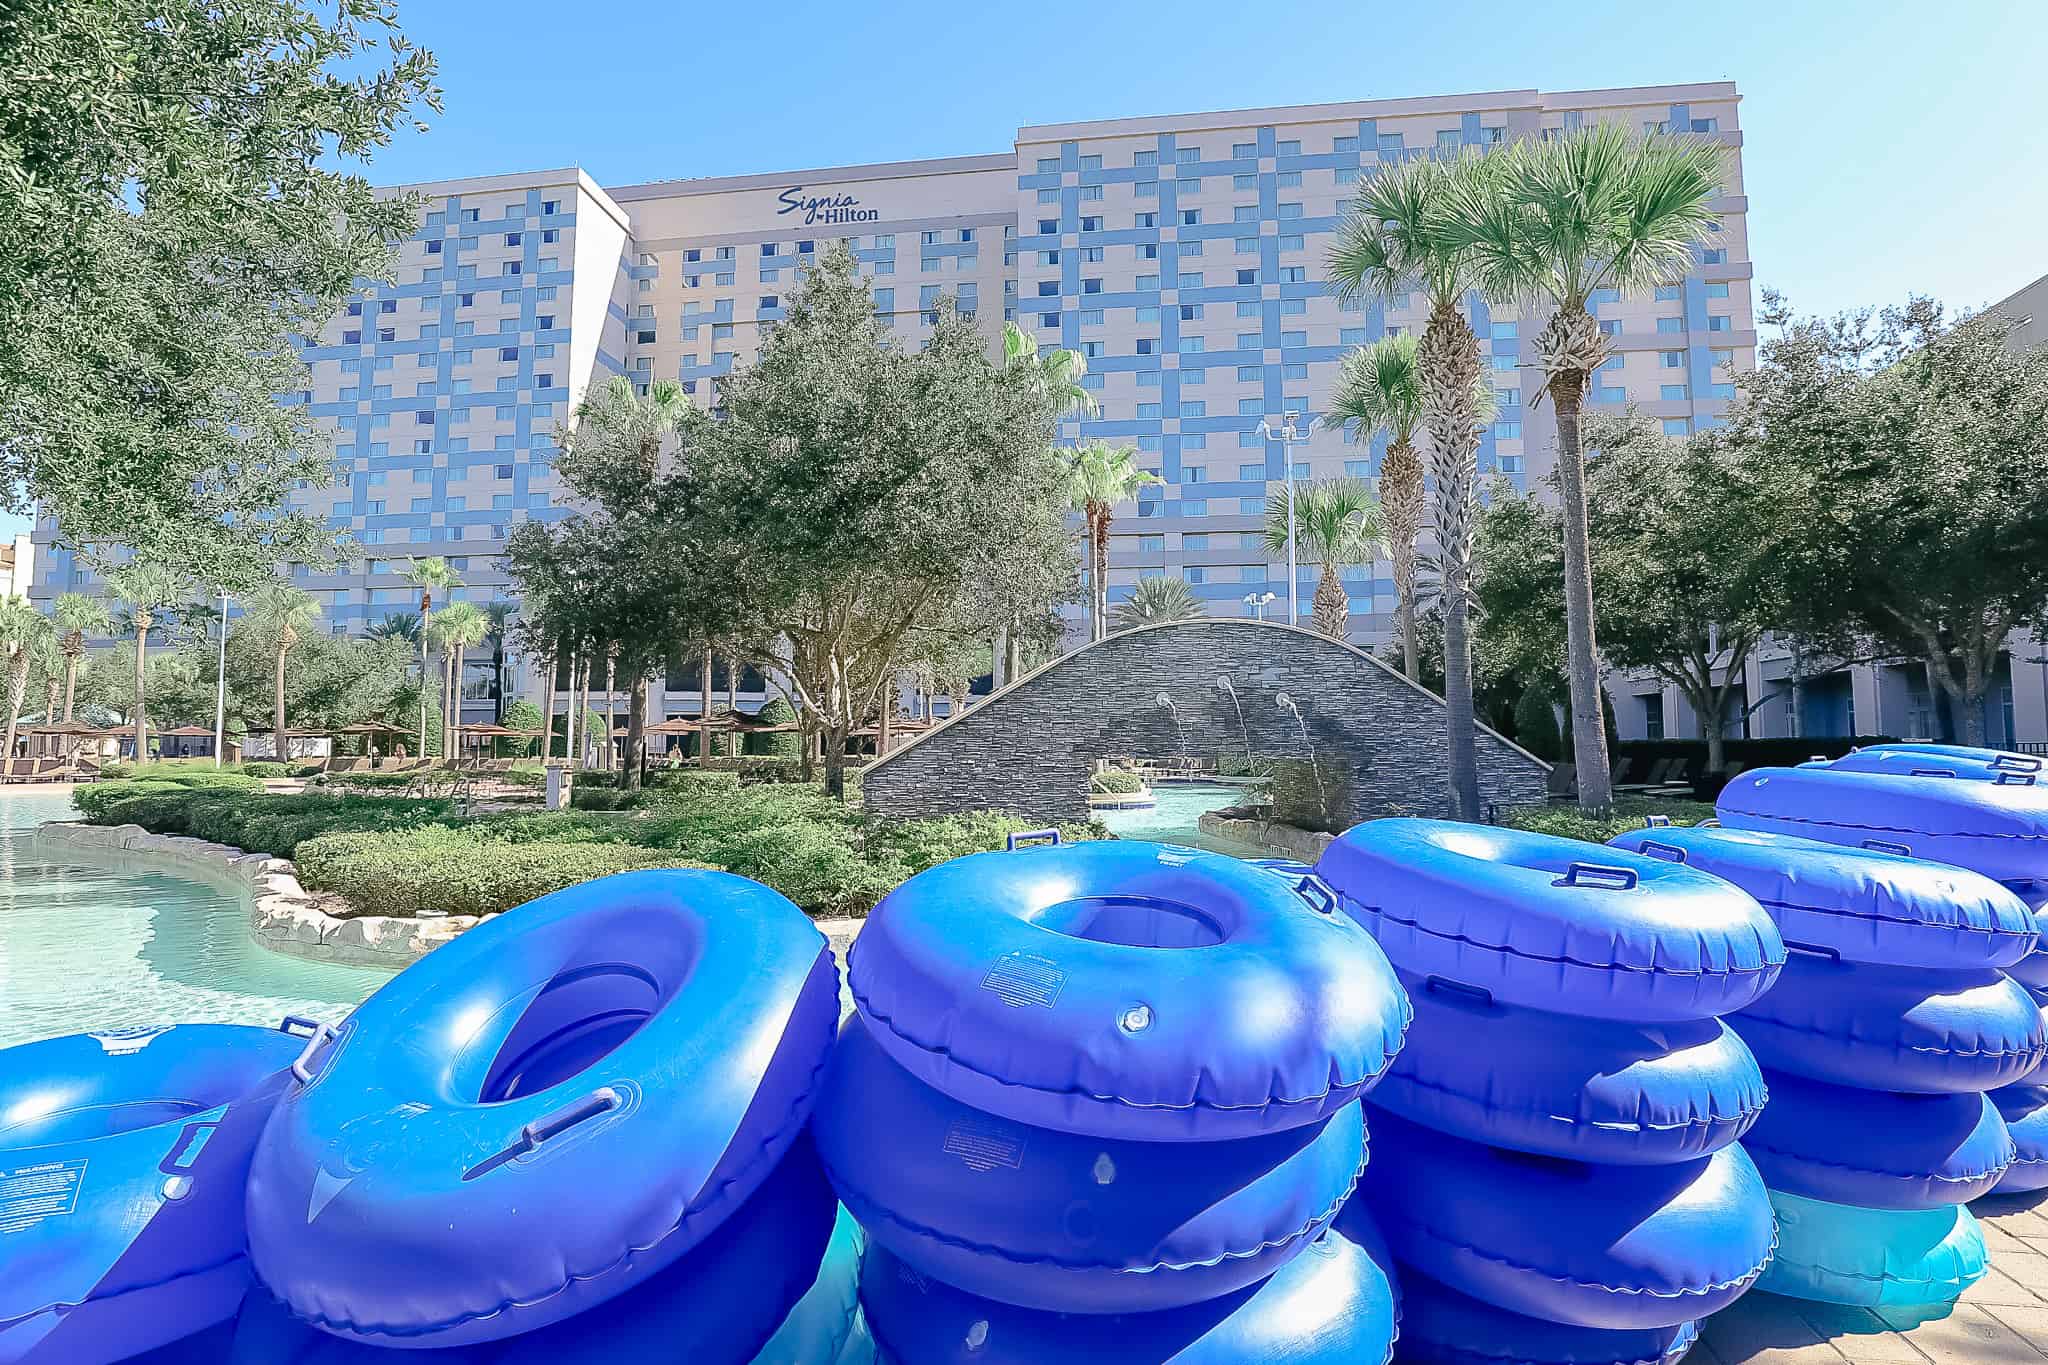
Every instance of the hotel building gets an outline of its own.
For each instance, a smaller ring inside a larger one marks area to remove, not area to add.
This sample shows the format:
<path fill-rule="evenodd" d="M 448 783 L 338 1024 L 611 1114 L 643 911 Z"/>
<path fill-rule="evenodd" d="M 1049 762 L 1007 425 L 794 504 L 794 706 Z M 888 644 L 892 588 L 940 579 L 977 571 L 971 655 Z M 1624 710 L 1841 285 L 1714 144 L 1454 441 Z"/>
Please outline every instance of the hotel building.
<path fill-rule="evenodd" d="M 1063 422 L 1063 436 L 1129 444 L 1164 481 L 1115 515 L 1109 589 L 1114 600 L 1145 574 L 1182 574 L 1214 615 L 1264 614 L 1307 616 L 1316 568 L 1303 563 L 1296 585 L 1262 543 L 1266 509 L 1294 479 L 1376 475 L 1385 442 L 1361 442 L 1319 421 L 1347 349 L 1424 323 L 1420 298 L 1344 303 L 1328 281 L 1325 258 L 1356 186 L 1379 167 L 1602 123 L 1713 136 L 1730 149 L 1716 232 L 1683 279 L 1639 297 L 1599 296 L 1593 306 L 1616 349 L 1588 397 L 1597 410 L 1632 402 L 1676 434 L 1716 420 L 1755 351 L 1737 91 L 1728 83 L 1562 92 L 1525 90 L 1023 127 L 1009 150 L 980 156 L 601 188 L 577 169 L 407 185 L 426 200 L 421 229 L 400 251 L 394 284 L 372 284 L 306 351 L 312 387 L 296 397 L 332 435 L 331 486 L 300 489 L 300 504 L 357 545 L 336 573 L 296 571 L 336 631 L 357 632 L 414 600 L 400 573 L 410 555 L 449 555 L 477 601 L 513 595 L 496 556 L 515 522 L 567 515 L 552 469 L 556 430 L 588 387 L 621 373 L 642 384 L 670 377 L 708 406 L 718 378 L 750 360 L 812 257 L 848 240 L 903 345 L 919 345 L 943 296 L 976 315 L 992 341 L 1013 320 L 1041 343 L 1083 352 L 1099 413 Z M 1552 436 L 1527 348 L 1540 321 L 1473 299 L 1471 313 L 1493 372 L 1499 415 L 1481 442 L 1480 470 L 1529 486 L 1550 468 Z M 1386 639 L 1395 600 L 1385 564 L 1347 572 L 1354 640 Z M 38 598 L 88 585 L 46 520 L 38 526 Z M 695 677 L 672 676 L 664 705 L 671 716 L 695 710 Z M 488 666 L 468 682 L 470 719 L 489 714 Z"/>

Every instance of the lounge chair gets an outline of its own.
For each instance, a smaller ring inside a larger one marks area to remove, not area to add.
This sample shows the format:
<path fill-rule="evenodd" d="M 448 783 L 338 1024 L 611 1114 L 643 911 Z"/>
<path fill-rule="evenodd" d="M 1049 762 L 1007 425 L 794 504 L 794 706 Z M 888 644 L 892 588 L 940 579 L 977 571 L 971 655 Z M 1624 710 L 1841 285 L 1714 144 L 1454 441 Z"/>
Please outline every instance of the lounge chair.
<path fill-rule="evenodd" d="M 1552 764 L 1547 777 L 1546 796 L 1550 800 L 1567 801 L 1576 799 L 1578 790 L 1576 764 L 1566 762 Z"/>

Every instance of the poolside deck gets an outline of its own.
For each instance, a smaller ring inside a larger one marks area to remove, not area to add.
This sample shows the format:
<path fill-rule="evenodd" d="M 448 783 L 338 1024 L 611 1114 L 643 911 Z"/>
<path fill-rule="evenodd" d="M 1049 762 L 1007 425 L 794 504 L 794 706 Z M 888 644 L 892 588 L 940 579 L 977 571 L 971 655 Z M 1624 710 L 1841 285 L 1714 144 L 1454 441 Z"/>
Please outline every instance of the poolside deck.
<path fill-rule="evenodd" d="M 1949 1310 L 1930 1317 L 1928 1309 L 1872 1310 L 1811 1303 L 1754 1293 L 1709 1321 L 1701 1342 L 1687 1358 L 1687 1365 L 2041 1365 L 2048 1360 L 2048 1191 L 2031 1195 L 1984 1199 L 1975 1205 L 1992 1255 L 1991 1270 Z"/>

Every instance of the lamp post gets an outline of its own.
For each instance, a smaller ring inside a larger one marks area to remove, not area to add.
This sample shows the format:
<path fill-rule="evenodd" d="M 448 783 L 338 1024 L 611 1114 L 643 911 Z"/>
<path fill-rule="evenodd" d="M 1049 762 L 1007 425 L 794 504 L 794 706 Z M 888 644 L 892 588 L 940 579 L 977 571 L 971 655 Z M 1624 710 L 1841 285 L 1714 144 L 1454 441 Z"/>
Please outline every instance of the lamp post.
<path fill-rule="evenodd" d="M 214 767 L 219 768 L 222 764 L 222 755 L 224 743 L 225 657 L 228 629 L 228 613 L 229 593 L 223 588 L 218 591 L 221 602 L 220 619 L 220 635 L 217 674 L 216 720 L 214 730 Z"/>
<path fill-rule="evenodd" d="M 1269 591 L 1262 594 L 1258 593 L 1247 593 L 1242 600 L 1254 611 L 1255 619 L 1263 621 L 1263 608 L 1275 598 L 1275 594 Z"/>
<path fill-rule="evenodd" d="M 1291 451 L 1292 445 L 1305 443 L 1307 438 L 1300 436 L 1298 425 L 1301 414 L 1296 410 L 1287 410 L 1276 426 L 1270 418 L 1262 418 L 1257 429 L 1266 440 L 1281 442 L 1286 483 L 1287 521 L 1288 612 L 1290 625 L 1299 625 L 1298 594 L 1298 574 L 1295 526 L 1295 489 Z"/>

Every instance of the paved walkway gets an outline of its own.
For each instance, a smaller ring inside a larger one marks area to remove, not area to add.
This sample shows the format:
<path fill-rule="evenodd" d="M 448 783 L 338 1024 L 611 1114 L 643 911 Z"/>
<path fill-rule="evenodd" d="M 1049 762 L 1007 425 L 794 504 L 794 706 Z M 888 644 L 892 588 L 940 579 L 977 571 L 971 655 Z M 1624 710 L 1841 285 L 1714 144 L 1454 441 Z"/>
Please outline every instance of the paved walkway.
<path fill-rule="evenodd" d="M 1991 1255 L 1991 1270 L 1954 1305 L 1931 1309 L 1875 1310 L 1810 1303 L 1754 1292 L 1708 1322 L 1701 1344 L 1686 1358 L 1691 1365 L 2048 1365 L 2048 1192 L 2024 1196 L 1991 1198 L 1975 1204 Z"/>

